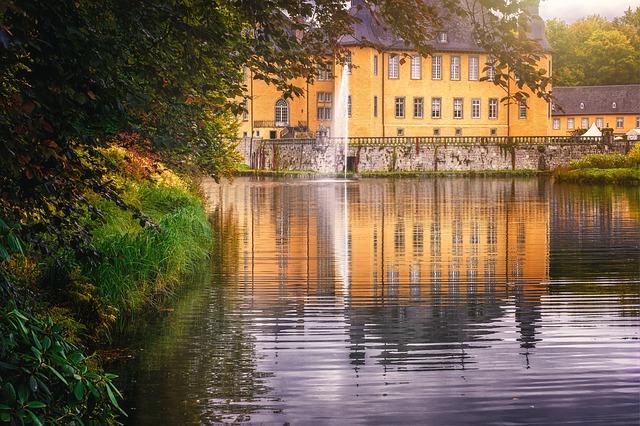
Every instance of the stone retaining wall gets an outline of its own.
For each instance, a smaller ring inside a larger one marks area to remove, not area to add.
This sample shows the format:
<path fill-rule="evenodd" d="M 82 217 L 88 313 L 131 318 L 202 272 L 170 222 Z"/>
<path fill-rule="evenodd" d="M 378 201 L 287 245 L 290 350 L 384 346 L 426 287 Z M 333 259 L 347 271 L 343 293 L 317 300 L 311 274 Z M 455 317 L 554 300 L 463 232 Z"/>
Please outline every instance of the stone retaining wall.
<path fill-rule="evenodd" d="M 456 171 L 505 170 L 549 170 L 589 154 L 610 153 L 617 152 L 625 154 L 635 142 L 618 141 L 609 143 L 535 144 L 517 145 L 497 144 L 455 145 L 359 146 L 347 148 L 347 165 L 349 171 L 362 172 Z M 313 171 L 323 173 L 338 173 L 344 171 L 345 163 L 344 147 L 335 145 L 319 146 L 312 139 L 296 141 L 263 140 L 254 138 L 244 140 L 237 146 L 245 158 L 245 163 L 253 169 L 274 170 L 290 170 Z"/>

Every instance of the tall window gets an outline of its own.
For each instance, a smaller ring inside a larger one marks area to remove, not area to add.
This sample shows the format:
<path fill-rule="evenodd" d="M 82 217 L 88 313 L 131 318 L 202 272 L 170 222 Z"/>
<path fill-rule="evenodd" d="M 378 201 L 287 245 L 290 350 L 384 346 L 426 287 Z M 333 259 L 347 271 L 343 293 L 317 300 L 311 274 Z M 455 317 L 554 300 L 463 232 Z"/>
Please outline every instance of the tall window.
<path fill-rule="evenodd" d="M 453 103 L 453 118 L 455 119 L 459 119 L 463 118 L 463 99 L 461 98 L 454 98 Z"/>
<path fill-rule="evenodd" d="M 604 127 L 604 121 L 603 117 L 597 117 L 596 120 L 596 126 L 601 129 Z"/>
<path fill-rule="evenodd" d="M 416 80 L 418 80 L 422 78 L 422 69 L 421 71 L 422 57 L 419 55 L 412 55 L 411 58 L 411 79 Z"/>
<path fill-rule="evenodd" d="M 479 76 L 479 57 L 475 56 L 470 56 L 469 59 L 469 68 L 468 79 L 473 81 L 478 80 Z"/>
<path fill-rule="evenodd" d="M 288 126 L 289 122 L 289 106 L 287 102 L 283 99 L 278 99 L 275 104 L 275 123 L 277 127 L 284 126 Z"/>
<path fill-rule="evenodd" d="M 624 117 L 617 117 L 616 120 L 616 128 L 619 129 L 623 129 L 624 127 Z"/>
<path fill-rule="evenodd" d="M 435 119 L 437 119 L 441 118 L 441 107 L 442 101 L 441 103 L 441 98 L 432 98 L 431 107 L 431 117 Z"/>
<path fill-rule="evenodd" d="M 432 56 L 432 79 L 435 80 L 441 80 L 442 78 L 442 56 L 438 55 L 434 56 Z"/>
<path fill-rule="evenodd" d="M 495 66 L 496 62 L 495 58 L 491 57 L 488 57 L 487 60 L 486 67 L 487 65 L 486 72 L 487 80 L 490 81 L 494 81 L 496 72 L 496 68 Z"/>
<path fill-rule="evenodd" d="M 405 118 L 405 98 L 403 97 L 396 97 L 395 100 L 395 117 L 398 118 Z"/>
<path fill-rule="evenodd" d="M 351 117 L 352 115 L 352 99 L 351 95 L 348 95 L 347 100 L 347 113 L 348 117 Z"/>
<path fill-rule="evenodd" d="M 575 119 L 573 118 L 568 118 L 567 121 L 567 129 L 575 129 Z"/>
<path fill-rule="evenodd" d="M 374 117 L 378 117 L 378 96 L 374 96 L 373 99 L 373 115 Z"/>
<path fill-rule="evenodd" d="M 414 100 L 414 112 L 413 117 L 417 119 L 419 119 L 423 118 L 424 114 L 424 99 L 421 97 L 415 97 Z"/>
<path fill-rule="evenodd" d="M 352 72 L 352 66 L 351 68 L 352 60 L 352 54 L 351 52 L 347 52 L 345 60 L 345 65 L 343 65 L 349 68 L 347 68 L 349 76 Z"/>
<path fill-rule="evenodd" d="M 317 73 L 317 79 L 320 81 L 331 80 L 332 78 L 332 66 L 331 62 L 326 64 L 322 65 L 319 69 Z"/>
<path fill-rule="evenodd" d="M 460 56 L 451 56 L 450 61 L 451 59 L 450 66 L 450 79 L 453 80 L 460 80 Z"/>
<path fill-rule="evenodd" d="M 331 120 L 332 116 L 332 102 L 333 94 L 330 92 L 317 92 L 317 120 Z"/>
<path fill-rule="evenodd" d="M 481 118 L 481 99 L 475 98 L 473 100 L 472 98 L 471 113 L 471 118 L 477 119 Z"/>
<path fill-rule="evenodd" d="M 399 58 L 398 54 L 389 54 L 388 61 L 388 78 L 391 79 L 398 79 L 399 77 Z"/>
<path fill-rule="evenodd" d="M 518 108 L 518 118 L 521 119 L 526 119 L 527 117 L 527 103 L 526 99 L 523 99 L 519 101 Z"/>
<path fill-rule="evenodd" d="M 373 60 L 373 75 L 376 76 L 378 75 L 378 55 L 374 55 Z"/>
<path fill-rule="evenodd" d="M 248 121 L 248 102 L 246 98 L 245 97 L 241 104 L 242 108 L 242 120 L 244 121 Z"/>
<path fill-rule="evenodd" d="M 582 118 L 581 121 L 581 128 L 585 129 L 589 128 L 589 119 L 587 118 Z"/>
<path fill-rule="evenodd" d="M 490 119 L 497 119 L 498 117 L 498 99 L 496 98 L 490 98 L 489 101 L 488 108 L 489 106 L 488 117 Z"/>
<path fill-rule="evenodd" d="M 555 130 L 559 130 L 560 128 L 560 118 L 554 118 L 553 121 L 553 129 Z"/>

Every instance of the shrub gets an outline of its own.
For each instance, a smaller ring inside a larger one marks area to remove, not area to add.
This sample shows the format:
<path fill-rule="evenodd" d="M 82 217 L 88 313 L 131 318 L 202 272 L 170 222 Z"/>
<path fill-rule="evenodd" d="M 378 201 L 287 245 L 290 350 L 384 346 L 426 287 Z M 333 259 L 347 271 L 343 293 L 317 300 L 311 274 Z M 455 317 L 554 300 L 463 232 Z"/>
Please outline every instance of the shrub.
<path fill-rule="evenodd" d="M 595 154 L 587 155 L 578 160 L 574 160 L 569 163 L 569 169 L 587 169 L 591 168 L 602 169 L 623 168 L 628 167 L 627 157 L 621 154 L 616 153 L 612 154 Z"/>
<path fill-rule="evenodd" d="M 116 376 L 103 373 L 91 365 L 91 359 L 84 356 L 75 345 L 68 341 L 62 334 L 63 329 L 49 317 L 41 320 L 26 312 L 18 310 L 10 301 L 7 307 L 0 310 L 0 402 L 0 422 L 15 424 L 49 424 L 62 425 L 72 424 L 97 425 L 121 424 L 115 419 L 118 413 L 124 414 L 116 400 L 122 397 L 112 381 Z"/>
<path fill-rule="evenodd" d="M 627 159 L 629 163 L 629 165 L 633 167 L 633 166 L 638 167 L 640 166 L 640 143 L 636 143 L 632 149 L 631 149 L 627 155 Z"/>

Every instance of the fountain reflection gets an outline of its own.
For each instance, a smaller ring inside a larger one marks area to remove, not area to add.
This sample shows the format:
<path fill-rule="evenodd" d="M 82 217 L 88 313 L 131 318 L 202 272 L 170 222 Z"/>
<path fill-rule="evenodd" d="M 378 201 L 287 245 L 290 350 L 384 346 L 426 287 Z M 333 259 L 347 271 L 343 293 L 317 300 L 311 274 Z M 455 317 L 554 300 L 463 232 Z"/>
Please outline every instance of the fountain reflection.
<path fill-rule="evenodd" d="M 315 309 L 318 304 L 340 309 L 334 320 L 345 327 L 349 335 L 350 361 L 355 366 L 371 362 L 406 369 L 468 368 L 474 362 L 465 351 L 471 346 L 481 347 L 491 340 L 490 331 L 478 325 L 505 318 L 504 306 L 508 298 L 515 302 L 514 318 L 519 324 L 521 346 L 525 351 L 534 348 L 537 341 L 536 326 L 540 316 L 540 298 L 548 292 L 549 270 L 549 233 L 548 180 L 526 180 L 516 186 L 512 180 L 460 180 L 434 179 L 406 181 L 363 180 L 346 185 L 336 182 L 308 184 L 297 180 L 267 185 L 247 179 L 236 180 L 231 187 L 223 185 L 218 194 L 209 197 L 211 209 L 225 204 L 227 211 L 233 211 L 241 228 L 250 229 L 239 248 L 251 270 L 246 279 L 252 283 L 246 294 L 255 309 L 270 310 L 279 305 L 283 316 L 300 311 L 299 322 L 287 321 L 269 332 L 285 333 L 288 326 L 301 328 L 309 309 Z M 275 253 L 276 262 L 272 263 L 270 253 Z"/>

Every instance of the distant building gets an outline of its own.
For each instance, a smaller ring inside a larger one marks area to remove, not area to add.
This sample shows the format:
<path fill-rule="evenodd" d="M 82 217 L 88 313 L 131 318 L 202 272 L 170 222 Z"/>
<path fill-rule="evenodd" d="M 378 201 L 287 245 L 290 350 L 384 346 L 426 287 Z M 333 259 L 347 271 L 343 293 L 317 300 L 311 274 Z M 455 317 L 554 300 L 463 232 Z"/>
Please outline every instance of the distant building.
<path fill-rule="evenodd" d="M 414 49 L 392 35 L 375 22 L 367 8 L 357 9 L 358 1 L 352 1 L 353 12 L 362 20 L 355 28 L 355 37 L 350 36 L 343 38 L 341 43 L 350 50 L 350 64 L 344 112 L 340 114 L 348 119 L 348 136 L 373 137 L 408 136 L 511 136 L 548 135 L 551 122 L 551 109 L 544 99 L 532 96 L 524 103 L 507 105 L 499 101 L 509 93 L 489 81 L 480 81 L 483 76 L 491 77 L 493 59 L 476 44 L 471 33 L 472 24 L 460 17 L 450 16 L 445 27 L 437 33 L 433 45 L 436 50 L 430 57 L 422 57 Z M 306 95 L 295 99 L 284 99 L 275 88 L 246 75 L 248 90 L 246 104 L 248 112 L 242 116 L 240 135 L 277 139 L 314 135 L 320 127 L 328 128 L 329 136 L 336 134 L 334 122 L 338 105 L 337 93 L 342 81 L 343 65 L 336 65 L 319 73 L 313 85 L 301 83 Z M 538 15 L 537 7 L 533 7 L 530 35 L 539 41 L 546 52 L 552 52 L 544 34 L 544 23 Z M 551 71 L 551 53 L 541 60 L 540 67 Z M 364 45 L 362 39 L 385 47 L 380 50 Z"/>
<path fill-rule="evenodd" d="M 640 84 L 633 84 L 629 85 L 589 86 L 554 87 L 553 95 L 556 99 L 552 108 L 552 118 L 551 135 L 566 135 L 574 132 L 579 129 L 588 129 L 594 122 L 599 129 L 612 128 L 615 135 L 624 135 L 632 129 L 640 127 Z"/>

